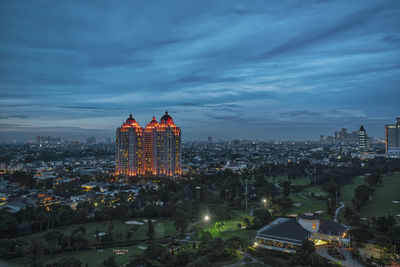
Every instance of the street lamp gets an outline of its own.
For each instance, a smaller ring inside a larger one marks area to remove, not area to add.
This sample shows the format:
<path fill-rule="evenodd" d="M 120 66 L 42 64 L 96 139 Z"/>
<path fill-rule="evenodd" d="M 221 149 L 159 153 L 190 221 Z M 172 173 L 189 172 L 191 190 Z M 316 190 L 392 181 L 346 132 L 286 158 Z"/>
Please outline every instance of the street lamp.
<path fill-rule="evenodd" d="M 208 222 L 210 218 L 209 219 L 209 215 L 205 215 L 204 217 L 204 221 L 207 222 Z"/>
<path fill-rule="evenodd" d="M 267 201 L 264 197 L 264 199 L 262 199 L 263 205 L 264 203 L 264 208 L 266 208 Z"/>

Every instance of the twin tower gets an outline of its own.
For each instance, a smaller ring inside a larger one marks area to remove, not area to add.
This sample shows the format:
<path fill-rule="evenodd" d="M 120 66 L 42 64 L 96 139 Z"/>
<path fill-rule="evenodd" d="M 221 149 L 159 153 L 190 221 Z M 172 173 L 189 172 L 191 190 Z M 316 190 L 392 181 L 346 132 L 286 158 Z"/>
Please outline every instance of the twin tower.
<path fill-rule="evenodd" d="M 172 118 L 166 111 L 158 123 L 153 115 L 152 122 L 149 122 L 145 128 L 140 127 L 131 114 L 124 124 L 116 130 L 116 175 L 121 175 L 145 177 L 167 176 L 168 177 L 178 177 L 182 175 L 181 140 L 181 129 L 175 125 Z"/>

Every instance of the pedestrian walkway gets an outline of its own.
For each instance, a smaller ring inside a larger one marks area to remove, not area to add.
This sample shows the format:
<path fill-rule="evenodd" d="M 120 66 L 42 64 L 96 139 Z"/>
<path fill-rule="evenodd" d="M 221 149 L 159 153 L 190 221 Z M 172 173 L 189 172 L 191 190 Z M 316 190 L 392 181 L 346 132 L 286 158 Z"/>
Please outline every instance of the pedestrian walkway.
<path fill-rule="evenodd" d="M 347 249 L 341 248 L 337 248 L 344 256 L 347 259 L 344 261 L 340 260 L 333 257 L 328 254 L 327 248 L 323 247 L 317 247 L 316 249 L 316 253 L 325 258 L 333 262 L 339 263 L 344 266 L 351 267 L 363 267 L 363 265 L 356 259 L 352 257 L 352 252 Z"/>
<path fill-rule="evenodd" d="M 267 265 L 263 262 L 259 260 L 253 256 L 247 253 L 242 252 L 244 251 L 239 250 L 239 252 L 243 255 L 241 259 L 236 263 L 234 264 L 222 266 L 225 267 L 233 267 L 245 265 L 253 263 L 256 263 L 265 266 L 269 267 L 269 265 Z M 248 261 L 245 259 L 249 258 L 252 261 Z"/>
<path fill-rule="evenodd" d="M 337 217 L 341 209 L 345 206 L 343 202 L 338 202 L 342 205 L 336 209 L 335 214 L 334 222 L 338 223 L 336 222 L 338 222 Z"/>

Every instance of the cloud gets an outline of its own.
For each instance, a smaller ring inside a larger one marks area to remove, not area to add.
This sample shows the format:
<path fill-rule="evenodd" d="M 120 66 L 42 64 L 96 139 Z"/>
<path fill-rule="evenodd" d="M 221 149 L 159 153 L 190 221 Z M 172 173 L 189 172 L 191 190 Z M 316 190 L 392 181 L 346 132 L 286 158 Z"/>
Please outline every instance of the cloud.
<path fill-rule="evenodd" d="M 153 114 L 162 114 L 167 108 L 181 126 L 187 138 L 200 138 L 211 135 L 221 136 L 281 138 L 283 133 L 273 130 L 296 125 L 304 138 L 318 137 L 321 132 L 343 127 L 355 127 L 362 120 L 371 123 L 371 134 L 383 136 L 382 128 L 377 124 L 385 119 L 389 122 L 398 114 L 400 53 L 398 29 L 400 22 L 400 3 L 396 1 L 306 1 L 296 2 L 283 0 L 278 3 L 227 1 L 204 1 L 197 3 L 182 1 L 161 2 L 156 4 L 125 1 L 117 3 L 99 1 L 95 4 L 70 1 L 56 4 L 50 1 L 8 2 L 0 5 L 0 109 L 3 128 L 11 131 L 13 123 L 22 123 L 18 127 L 33 135 L 39 131 L 51 132 L 51 127 L 65 126 L 65 136 L 69 133 L 111 135 L 119 124 L 132 111 L 141 122 L 147 123 Z M 26 126 L 24 113 L 37 128 Z M 251 132 L 237 127 L 238 120 L 244 126 L 252 128 Z M 292 138 L 288 133 L 284 138 Z"/>

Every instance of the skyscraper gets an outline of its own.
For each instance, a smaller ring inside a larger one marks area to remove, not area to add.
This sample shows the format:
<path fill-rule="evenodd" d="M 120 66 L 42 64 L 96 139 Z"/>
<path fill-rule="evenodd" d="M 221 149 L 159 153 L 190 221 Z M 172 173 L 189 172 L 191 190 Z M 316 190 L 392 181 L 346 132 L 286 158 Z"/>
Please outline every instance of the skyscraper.
<path fill-rule="evenodd" d="M 143 139 L 143 130 L 140 126 L 130 114 L 130 115 L 120 128 L 117 129 L 116 136 L 116 174 L 122 174 L 131 176 L 144 175 L 145 173 L 145 163 L 143 159 L 142 151 Z"/>
<path fill-rule="evenodd" d="M 366 132 L 363 126 L 362 124 L 358 132 L 359 137 L 358 140 L 358 148 L 359 152 L 366 152 L 367 150 L 367 137 Z"/>
<path fill-rule="evenodd" d="M 182 175 L 181 152 L 181 129 L 175 125 L 172 118 L 167 111 L 158 123 L 154 116 L 145 128 L 141 128 L 139 124 L 135 121 L 131 115 L 121 127 L 117 129 L 116 138 L 116 175 L 141 176 L 149 177 L 154 176 L 166 176 L 173 177 Z"/>
<path fill-rule="evenodd" d="M 385 141 L 386 151 L 387 155 L 392 156 L 400 156 L 400 118 L 396 118 L 396 124 L 393 124 L 385 125 Z"/>

